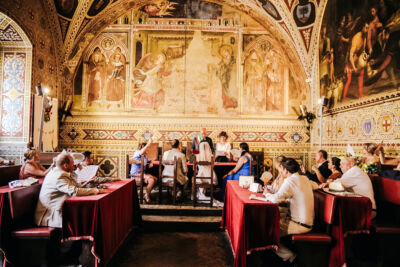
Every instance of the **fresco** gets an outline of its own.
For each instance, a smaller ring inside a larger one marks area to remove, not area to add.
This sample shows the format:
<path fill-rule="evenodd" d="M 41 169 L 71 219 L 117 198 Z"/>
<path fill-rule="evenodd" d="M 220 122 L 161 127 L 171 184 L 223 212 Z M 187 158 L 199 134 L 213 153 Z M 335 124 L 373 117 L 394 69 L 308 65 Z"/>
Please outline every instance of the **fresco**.
<path fill-rule="evenodd" d="M 335 0 L 328 2 L 321 29 L 319 47 L 320 94 L 328 97 L 331 107 L 339 103 L 363 98 L 376 95 L 398 89 L 399 85 L 400 51 L 400 1 L 384 0 L 375 1 L 369 0 L 362 1 L 354 0 Z"/>
<path fill-rule="evenodd" d="M 78 4 L 78 0 L 55 0 L 54 2 L 58 13 L 62 16 L 69 19 L 72 19 L 73 15 Z"/>
<path fill-rule="evenodd" d="M 95 0 L 92 4 L 87 14 L 90 16 L 95 16 L 103 10 L 109 4 L 110 0 Z"/>
<path fill-rule="evenodd" d="M 177 18 L 202 19 L 216 19 L 222 15 L 222 6 L 214 3 L 197 0 L 179 0 L 169 1 L 159 0 L 147 5 L 143 6 L 140 10 L 146 13 L 152 18 L 156 17 Z"/>
<path fill-rule="evenodd" d="M 238 29 L 244 25 L 250 25 L 251 29 L 260 26 L 250 19 L 225 6 L 215 19 L 191 19 L 188 26 L 182 26 L 178 9 L 170 9 L 178 18 L 146 18 L 140 22 L 119 28 L 115 25 L 98 36 L 84 53 L 83 64 L 75 78 L 74 99 L 73 110 L 94 112 L 130 112 L 134 114 L 179 116 L 183 115 L 200 116 L 234 117 L 238 115 L 251 116 L 261 116 L 293 114 L 293 108 L 306 101 L 306 91 L 298 80 L 287 56 L 283 53 L 279 41 L 262 31 L 256 34 L 249 33 L 241 34 Z M 230 23 L 229 27 L 220 24 L 219 21 Z M 143 15 L 144 10 L 138 10 L 138 14 Z"/>

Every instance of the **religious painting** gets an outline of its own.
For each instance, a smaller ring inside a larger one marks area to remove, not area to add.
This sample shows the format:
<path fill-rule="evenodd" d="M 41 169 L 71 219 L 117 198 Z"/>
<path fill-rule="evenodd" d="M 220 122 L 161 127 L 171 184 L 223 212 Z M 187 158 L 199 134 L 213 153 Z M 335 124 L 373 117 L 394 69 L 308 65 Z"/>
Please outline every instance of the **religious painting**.
<path fill-rule="evenodd" d="M 243 74 L 243 94 L 242 96 L 244 105 L 243 109 L 246 113 L 255 114 L 261 114 L 272 111 L 284 112 L 284 101 L 285 97 L 284 82 L 284 69 L 286 65 L 281 59 L 284 57 L 281 53 L 271 42 L 270 38 L 265 35 L 258 36 L 250 35 L 245 35 L 244 37 L 246 46 L 244 47 L 243 60 L 244 65 Z M 253 40 L 250 42 L 246 40 L 246 39 Z"/>
<path fill-rule="evenodd" d="M 144 31 L 138 33 L 143 39 L 150 40 L 150 45 L 144 49 L 150 52 L 142 56 L 133 70 L 131 82 L 132 93 L 130 103 L 132 108 L 137 109 L 143 108 L 158 112 L 200 114 L 214 114 L 237 111 L 238 105 L 238 89 L 236 85 L 237 68 L 235 52 L 238 46 L 223 42 L 224 38 L 230 41 L 234 34 L 221 33 L 213 36 L 200 31 L 156 34 Z"/>
<path fill-rule="evenodd" d="M 384 95 L 391 91 L 398 90 L 400 83 L 399 71 L 400 67 L 400 2 L 389 0 L 367 0 L 363 1 L 351 0 L 336 0 L 328 2 L 321 29 L 319 45 L 319 65 L 320 95 L 329 98 L 329 106 L 332 107 L 339 103 L 343 103 L 364 98 L 373 99 L 378 99 L 380 95 Z"/>
<path fill-rule="evenodd" d="M 78 4 L 78 0 L 56 0 L 54 1 L 56 8 L 57 12 L 62 16 L 69 19 L 72 19 L 74 13 Z"/>
<path fill-rule="evenodd" d="M 222 6 L 214 3 L 198 0 L 178 0 L 168 1 L 161 0 L 157 1 L 154 1 L 154 3 L 148 4 L 139 9 L 144 12 L 151 18 L 161 17 L 170 18 L 178 18 L 201 19 L 211 19 L 216 20 L 217 18 L 222 16 Z"/>
<path fill-rule="evenodd" d="M 88 15 L 92 17 L 97 15 L 98 14 L 109 4 L 110 0 L 95 0 L 92 4 L 88 12 Z"/>
<path fill-rule="evenodd" d="M 124 108 L 125 93 L 127 85 L 127 74 L 128 68 L 127 64 L 128 52 L 124 43 L 119 40 L 116 36 L 108 34 L 100 36 L 86 55 L 87 59 L 83 67 L 82 92 L 82 107 L 86 108 L 93 111 L 108 110 L 116 110 Z M 74 104 L 79 105 L 79 101 L 74 101 Z M 78 100 L 80 96 L 76 96 L 74 100 Z"/>

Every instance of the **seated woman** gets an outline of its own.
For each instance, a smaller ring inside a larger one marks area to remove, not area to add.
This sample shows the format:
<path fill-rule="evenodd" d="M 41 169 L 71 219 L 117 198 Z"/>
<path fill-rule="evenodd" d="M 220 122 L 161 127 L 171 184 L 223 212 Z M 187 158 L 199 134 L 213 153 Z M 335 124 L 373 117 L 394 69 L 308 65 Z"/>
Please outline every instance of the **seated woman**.
<path fill-rule="evenodd" d="M 40 178 L 44 178 L 54 165 L 54 163 L 46 170 L 39 162 L 40 158 L 40 154 L 38 150 L 34 149 L 28 149 L 24 154 L 24 159 L 25 163 L 22 165 L 20 170 L 19 177 L 21 179 L 25 179 L 29 177 Z"/>
<path fill-rule="evenodd" d="M 286 157 L 282 155 L 278 157 L 275 163 L 275 167 L 278 171 L 278 174 L 276 178 L 275 178 L 270 186 L 265 186 L 264 193 L 274 193 L 278 191 L 283 183 L 284 179 L 283 175 L 282 174 L 282 163 L 286 158 Z"/>
<path fill-rule="evenodd" d="M 208 143 L 206 142 L 201 142 L 199 148 L 199 154 L 197 155 L 197 159 L 198 161 L 202 161 L 211 162 L 211 159 L 213 155 L 210 147 Z M 209 165 L 199 165 L 198 168 L 197 177 L 210 177 L 211 175 L 211 166 Z M 199 190 L 197 193 L 197 199 L 202 200 L 207 200 L 211 198 L 205 196 L 205 188 L 199 188 Z M 196 179 L 196 183 L 198 184 L 203 183 L 210 183 L 210 180 L 204 179 Z M 215 171 L 213 174 L 213 184 L 216 185 L 218 181 Z"/>
<path fill-rule="evenodd" d="M 342 176 L 342 172 L 340 168 L 340 159 L 336 157 L 332 157 L 328 162 L 328 167 L 332 172 L 332 173 L 329 177 L 325 179 L 323 175 L 321 173 L 318 168 L 313 168 L 317 176 L 318 181 L 323 184 L 327 182 L 331 182 L 336 179 L 340 178 Z"/>
<path fill-rule="evenodd" d="M 219 141 L 216 145 L 216 153 L 218 153 L 215 161 L 218 162 L 228 162 L 230 157 L 231 144 L 227 142 L 228 136 L 226 132 L 224 131 L 223 131 L 218 134 Z M 220 155 L 220 153 L 223 153 L 223 155 Z"/>
<path fill-rule="evenodd" d="M 382 145 L 381 143 L 378 147 L 378 152 L 380 163 L 383 165 L 390 165 L 394 167 L 396 171 L 397 170 L 400 170 L 400 158 L 395 158 L 389 159 L 385 157 L 385 153 Z"/>
<path fill-rule="evenodd" d="M 144 197 L 146 202 L 150 202 L 150 194 L 153 187 L 157 178 L 152 175 L 145 172 L 147 167 L 147 166 L 151 168 L 153 164 L 150 159 L 146 157 L 145 153 L 152 141 L 151 137 L 146 145 L 146 143 L 140 143 L 138 147 L 138 150 L 135 151 L 132 160 L 136 162 L 132 162 L 130 173 L 132 175 L 140 175 L 142 171 L 144 172 L 144 182 L 147 184 L 145 196 Z M 141 167 L 141 163 L 136 163 L 141 161 L 141 156 L 144 155 L 144 169 L 143 171 Z"/>
<path fill-rule="evenodd" d="M 363 155 L 364 153 L 363 163 L 376 163 L 379 167 L 380 165 L 380 160 L 378 155 L 376 155 L 377 150 L 378 146 L 376 144 L 372 143 L 365 143 L 363 146 Z"/>
<path fill-rule="evenodd" d="M 222 200 L 224 200 L 226 184 L 228 180 L 239 180 L 240 175 L 241 176 L 249 176 L 250 174 L 250 160 L 252 160 L 252 156 L 249 152 L 249 147 L 247 143 L 243 142 L 244 143 L 240 143 L 239 148 L 241 155 L 234 169 L 232 170 L 227 174 L 223 176 L 222 192 Z"/>

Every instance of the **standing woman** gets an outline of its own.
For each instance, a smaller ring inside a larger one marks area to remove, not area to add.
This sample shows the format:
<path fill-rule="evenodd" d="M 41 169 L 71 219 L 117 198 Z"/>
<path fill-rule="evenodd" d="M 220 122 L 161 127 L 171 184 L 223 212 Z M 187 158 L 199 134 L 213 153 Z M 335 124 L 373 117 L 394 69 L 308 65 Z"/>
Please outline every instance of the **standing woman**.
<path fill-rule="evenodd" d="M 21 179 L 25 179 L 29 177 L 40 178 L 44 178 L 54 165 L 54 162 L 47 170 L 39 163 L 40 159 L 40 154 L 38 150 L 34 149 L 28 149 L 24 154 L 24 159 L 25 163 L 22 166 L 20 170 L 19 177 Z"/>
<path fill-rule="evenodd" d="M 198 157 L 198 161 L 202 161 L 211 162 L 212 157 L 213 155 L 210 147 L 208 143 L 206 142 L 201 142 L 200 144 Z M 198 168 L 197 177 L 210 177 L 211 175 L 211 166 L 209 165 L 199 165 Z M 205 196 L 205 188 L 199 188 L 199 190 L 197 193 L 197 198 L 200 200 L 207 200 L 211 198 Z M 202 179 L 198 180 L 196 178 L 196 183 L 210 183 L 211 181 L 206 179 Z M 215 172 L 213 174 L 213 184 L 216 185 L 218 181 Z"/>
<path fill-rule="evenodd" d="M 144 172 L 144 182 L 147 184 L 146 191 L 144 198 L 146 202 L 150 202 L 150 197 L 151 191 L 154 185 L 157 178 L 152 175 L 145 172 L 147 166 L 151 168 L 153 165 L 152 161 L 145 155 L 145 153 L 152 141 L 151 137 L 146 145 L 146 143 L 139 143 L 139 145 L 138 150 L 135 151 L 132 160 L 138 162 L 142 161 L 141 160 L 141 156 L 144 155 L 144 165 L 143 169 L 140 163 L 136 163 L 132 162 L 130 174 L 133 175 L 140 175 L 142 171 Z"/>
<path fill-rule="evenodd" d="M 240 175 L 241 176 L 249 176 L 250 174 L 250 162 L 252 159 L 251 153 L 250 155 L 249 151 L 249 147 L 247 143 L 243 142 L 244 143 L 240 143 L 239 147 L 241 154 L 241 155 L 234 169 L 232 170 L 227 174 L 223 176 L 222 193 L 222 200 L 224 199 L 225 195 L 225 190 L 226 184 L 228 180 L 239 180 Z"/>
<path fill-rule="evenodd" d="M 229 160 L 231 147 L 230 143 L 227 142 L 228 136 L 226 132 L 224 131 L 223 131 L 218 134 L 219 141 L 216 145 L 216 152 L 222 153 L 225 155 L 217 155 L 216 160 L 216 162 L 228 162 Z"/>

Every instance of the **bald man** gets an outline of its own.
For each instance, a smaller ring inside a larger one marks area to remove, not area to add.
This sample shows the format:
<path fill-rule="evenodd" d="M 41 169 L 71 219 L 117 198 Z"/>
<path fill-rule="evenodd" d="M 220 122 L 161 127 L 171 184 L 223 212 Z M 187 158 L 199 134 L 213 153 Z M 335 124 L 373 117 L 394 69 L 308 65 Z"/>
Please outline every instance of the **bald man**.
<path fill-rule="evenodd" d="M 368 175 L 356 165 L 354 158 L 343 158 L 340 163 L 340 167 L 343 173 L 341 178 L 335 180 L 335 182 L 341 182 L 344 188 L 351 188 L 357 194 L 367 197 L 371 200 L 372 204 L 372 214 L 371 218 L 374 218 L 376 215 L 376 203 L 375 203 L 373 187 L 370 179 Z"/>
<path fill-rule="evenodd" d="M 200 133 L 200 135 L 194 138 L 192 144 L 192 150 L 193 154 L 199 154 L 199 146 L 201 142 L 207 142 L 209 145 L 213 153 L 214 153 L 214 149 L 212 139 L 207 136 L 207 132 L 206 128 L 201 128 Z"/>
<path fill-rule="evenodd" d="M 92 188 L 81 188 L 76 186 L 71 177 L 71 173 L 74 169 L 74 161 L 70 154 L 66 153 L 60 153 L 56 159 L 56 167 L 51 170 L 46 176 L 42 185 L 35 213 L 35 223 L 40 226 L 47 226 L 61 228 L 62 226 L 62 206 L 65 200 L 70 197 L 75 196 L 90 195 L 109 192 L 107 190 Z"/>

